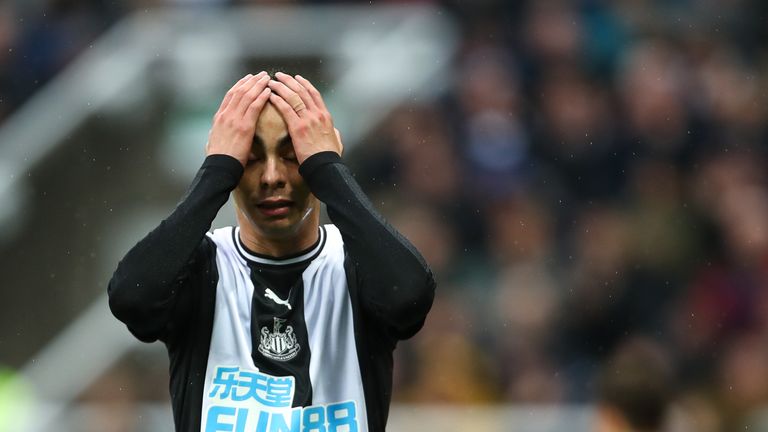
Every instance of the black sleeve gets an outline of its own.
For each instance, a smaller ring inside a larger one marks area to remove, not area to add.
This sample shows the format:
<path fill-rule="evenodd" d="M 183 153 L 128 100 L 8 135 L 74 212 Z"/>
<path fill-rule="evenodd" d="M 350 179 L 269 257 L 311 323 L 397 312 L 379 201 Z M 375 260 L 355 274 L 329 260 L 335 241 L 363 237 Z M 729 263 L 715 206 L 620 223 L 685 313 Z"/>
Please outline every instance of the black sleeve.
<path fill-rule="evenodd" d="M 350 258 L 355 266 L 359 285 L 359 297 L 365 311 L 387 326 L 397 338 L 408 338 L 421 328 L 434 299 L 435 282 L 431 271 L 420 253 L 376 211 L 338 155 L 333 152 L 322 152 L 312 156 L 301 164 L 300 172 L 317 198 L 326 204 L 329 216 L 341 233 Z"/>
<path fill-rule="evenodd" d="M 218 212 L 227 200 L 230 192 L 238 183 L 243 173 L 243 167 L 236 159 L 225 155 L 211 155 L 206 158 L 185 196 L 168 218 L 134 246 L 120 262 L 108 285 L 109 305 L 113 314 L 128 326 L 132 333 L 142 341 L 150 342 L 162 337 L 170 325 L 171 318 L 183 312 L 174 310 L 187 285 L 184 277 L 196 263 L 211 261 L 196 258 L 205 252 L 204 247 L 211 247 L 205 240 L 205 235 Z"/>

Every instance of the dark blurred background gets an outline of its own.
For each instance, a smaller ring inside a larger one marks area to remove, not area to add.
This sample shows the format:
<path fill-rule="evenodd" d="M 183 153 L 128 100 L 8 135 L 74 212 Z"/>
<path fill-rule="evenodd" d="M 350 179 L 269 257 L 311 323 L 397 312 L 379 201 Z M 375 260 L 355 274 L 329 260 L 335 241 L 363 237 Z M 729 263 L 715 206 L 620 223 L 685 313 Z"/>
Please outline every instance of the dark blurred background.
<path fill-rule="evenodd" d="M 168 425 L 167 364 L 162 346 L 139 346 L 108 314 L 103 296 L 110 273 L 124 252 L 174 207 L 199 165 L 211 117 L 227 87 L 241 75 L 265 69 L 307 74 L 332 99 L 341 133 L 354 129 L 344 157 L 375 204 L 423 253 L 436 273 L 440 288 L 424 330 L 397 350 L 392 430 L 421 430 L 419 425 L 463 407 L 487 406 L 487 422 L 452 423 L 453 430 L 510 430 L 506 413 L 534 413 L 519 430 L 587 430 L 600 391 L 596 381 L 608 359 L 628 344 L 645 341 L 669 370 L 670 430 L 705 432 L 768 429 L 768 179 L 765 168 L 768 133 L 768 2 L 759 0 L 389 1 L 355 2 L 186 0 L 4 0 L 0 6 L 0 431 L 28 430 L 24 419 L 41 410 L 55 419 L 62 407 L 84 406 L 61 419 L 71 430 L 138 431 Z M 357 57 L 371 41 L 358 37 L 318 39 L 308 36 L 345 10 L 362 19 L 353 25 L 376 34 L 397 36 L 398 27 L 386 28 L 376 20 L 404 20 L 415 10 L 442 30 L 425 33 L 424 47 L 402 72 L 359 73 L 349 62 L 333 63 L 333 56 Z M 226 12 L 259 14 L 262 8 L 277 8 L 286 37 L 273 30 L 272 51 L 242 50 L 243 33 L 216 33 L 169 47 L 158 30 L 135 32 L 129 23 L 183 11 L 182 27 Z M 583 420 L 583 429 L 541 425 L 559 415 Z M 380 93 L 349 91 L 389 82 L 404 86 L 396 99 L 384 84 Z M 362 123 L 353 114 L 366 106 L 378 114 Z M 118 73 L 143 64 L 120 88 Z M 113 62 L 92 70 L 84 65 L 104 58 Z M 306 10 L 319 15 L 312 19 L 289 18 Z M 83 114 L 65 128 L 63 121 L 77 111 Z M 139 56 L 130 46 L 143 46 L 150 55 Z M 111 48 L 135 40 L 125 51 Z M 340 76 L 359 86 L 343 87 Z M 428 49 L 437 45 L 447 60 Z"/>

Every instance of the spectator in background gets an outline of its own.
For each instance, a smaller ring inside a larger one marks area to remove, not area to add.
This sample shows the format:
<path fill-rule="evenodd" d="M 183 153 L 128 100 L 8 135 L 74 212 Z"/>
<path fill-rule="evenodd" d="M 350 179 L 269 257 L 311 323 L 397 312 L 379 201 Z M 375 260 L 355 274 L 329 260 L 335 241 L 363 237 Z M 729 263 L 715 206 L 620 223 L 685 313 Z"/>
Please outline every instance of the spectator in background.
<path fill-rule="evenodd" d="M 398 385 L 401 389 L 398 393 L 401 401 L 416 403 L 476 404 L 500 401 L 500 390 L 495 368 L 492 363 L 492 355 L 487 346 L 482 344 L 473 332 L 474 323 L 478 321 L 478 317 L 466 309 L 456 290 L 440 286 L 444 294 L 436 298 L 429 319 L 430 325 L 425 326 L 425 332 L 411 343 L 402 345 L 405 349 L 396 351 L 400 373 Z"/>
<path fill-rule="evenodd" d="M 461 118 L 457 133 L 462 139 L 461 152 L 466 164 L 467 172 L 466 186 L 472 193 L 468 196 L 480 205 L 488 199 L 495 199 L 520 189 L 529 152 L 529 138 L 522 122 L 520 90 L 512 59 L 499 46 L 485 46 L 477 49 L 466 57 L 460 67 L 460 78 L 457 84 L 458 114 Z"/>
<path fill-rule="evenodd" d="M 755 332 L 751 332 L 734 337 L 732 341 L 727 342 L 719 369 L 716 373 L 719 389 L 718 393 L 722 395 L 725 415 L 725 420 L 729 430 L 749 430 L 754 427 L 751 416 L 763 408 L 768 397 L 768 346 L 766 346 L 764 335 Z"/>
<path fill-rule="evenodd" d="M 603 367 L 599 375 L 596 417 L 594 432 L 661 432 L 667 420 L 674 389 L 672 382 L 672 373 L 666 354 L 654 343 L 648 340 L 638 339 L 628 341 L 617 349 L 610 359 Z"/>
<path fill-rule="evenodd" d="M 693 143 L 690 132 L 693 125 L 693 112 L 690 108 L 691 89 L 690 70 L 682 53 L 668 40 L 652 40 L 634 44 L 627 54 L 618 77 L 618 91 L 627 115 L 624 134 L 629 146 L 638 154 L 662 158 L 684 166 L 690 162 Z"/>
<path fill-rule="evenodd" d="M 540 80 L 537 112 L 540 114 L 534 119 L 536 143 L 535 152 L 543 165 L 551 168 L 550 173 L 557 185 L 564 189 L 568 196 L 581 200 L 614 198 L 621 193 L 625 184 L 628 164 L 626 146 L 620 142 L 616 126 L 618 119 L 609 92 L 591 79 L 581 70 L 572 66 L 545 72 Z"/>

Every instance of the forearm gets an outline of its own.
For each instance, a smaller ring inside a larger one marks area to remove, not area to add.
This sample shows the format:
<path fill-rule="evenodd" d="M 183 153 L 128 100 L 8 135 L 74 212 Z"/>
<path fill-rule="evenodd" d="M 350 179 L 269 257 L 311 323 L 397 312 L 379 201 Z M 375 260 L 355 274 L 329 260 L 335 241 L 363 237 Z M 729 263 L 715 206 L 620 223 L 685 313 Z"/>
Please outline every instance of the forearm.
<path fill-rule="evenodd" d="M 178 295 L 179 279 L 201 243 L 213 220 L 242 175 L 243 167 L 236 159 L 221 154 L 207 157 L 185 196 L 170 215 L 130 250 L 119 264 L 108 286 L 110 307 L 115 316 L 128 325 L 131 330 L 151 339 L 165 326 L 174 305 L 174 297 Z"/>
<path fill-rule="evenodd" d="M 371 311 L 390 326 L 400 331 L 407 331 L 415 326 L 420 326 L 432 303 L 435 285 L 432 273 L 423 258 L 411 243 L 395 230 L 374 208 L 337 154 L 330 152 L 314 154 L 299 169 L 315 195 L 326 204 L 329 216 L 341 232 L 350 256 L 357 268 L 362 288 L 361 297 Z"/>

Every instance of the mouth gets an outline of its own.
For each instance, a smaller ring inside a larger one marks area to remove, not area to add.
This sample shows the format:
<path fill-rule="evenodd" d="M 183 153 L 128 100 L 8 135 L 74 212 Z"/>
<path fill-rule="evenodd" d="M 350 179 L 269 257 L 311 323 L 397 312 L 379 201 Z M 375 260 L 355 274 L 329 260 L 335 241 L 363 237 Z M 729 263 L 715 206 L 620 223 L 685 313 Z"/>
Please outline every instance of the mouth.
<path fill-rule="evenodd" d="M 286 199 L 275 199 L 271 198 L 269 199 L 261 200 L 255 205 L 261 213 L 268 217 L 275 217 L 287 215 L 294 203 L 290 200 Z"/>

